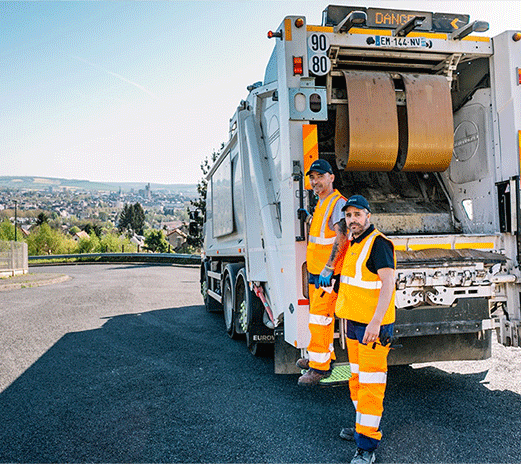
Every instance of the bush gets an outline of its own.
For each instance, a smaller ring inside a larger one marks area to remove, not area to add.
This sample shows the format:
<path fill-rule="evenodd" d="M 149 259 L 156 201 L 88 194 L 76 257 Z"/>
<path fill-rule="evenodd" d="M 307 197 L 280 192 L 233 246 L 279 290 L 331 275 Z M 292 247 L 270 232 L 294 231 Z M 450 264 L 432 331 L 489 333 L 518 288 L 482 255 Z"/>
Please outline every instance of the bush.
<path fill-rule="evenodd" d="M 13 223 L 12 225 L 9 219 L 5 218 L 0 224 L 0 240 L 3 241 L 14 241 L 15 231 Z"/>
<path fill-rule="evenodd" d="M 89 238 L 82 238 L 78 241 L 75 252 L 80 254 L 87 253 L 94 253 L 99 252 L 100 245 L 100 241 L 94 232 Z"/>
<path fill-rule="evenodd" d="M 99 252 L 104 253 L 110 253 L 121 252 L 122 246 L 122 240 L 114 234 L 109 233 L 104 235 L 103 235 L 100 241 L 99 248 Z"/>
<path fill-rule="evenodd" d="M 44 223 L 39 226 L 33 228 L 26 240 L 28 245 L 28 254 L 32 256 L 48 254 L 67 254 L 72 252 L 76 245 L 73 239 L 67 237 L 60 232 L 52 229 L 47 223 Z"/>
<path fill-rule="evenodd" d="M 165 238 L 162 230 L 152 230 L 145 236 L 145 248 L 153 252 L 164 253 L 168 251 L 168 243 Z"/>

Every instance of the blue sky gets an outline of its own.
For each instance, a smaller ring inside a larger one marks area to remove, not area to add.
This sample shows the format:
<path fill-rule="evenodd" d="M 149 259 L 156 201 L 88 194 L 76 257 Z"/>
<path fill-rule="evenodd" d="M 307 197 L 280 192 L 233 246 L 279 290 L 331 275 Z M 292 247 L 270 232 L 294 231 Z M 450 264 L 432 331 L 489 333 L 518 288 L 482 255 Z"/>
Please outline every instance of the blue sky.
<path fill-rule="evenodd" d="M 322 10 L 330 3 L 463 13 L 490 23 L 489 35 L 493 36 L 507 29 L 521 29 L 521 1 L 378 1 L 308 1 L 148 2 L 99 1 L 87 2 L 0 2 L 0 176 L 31 176 L 72 178 L 96 181 L 174 183 L 196 183 L 201 177 L 200 162 L 226 140 L 229 120 L 241 99 L 247 96 L 246 86 L 261 79 L 274 44 L 266 36 L 266 31 L 276 28 L 287 14 L 306 15 L 309 24 L 320 24 Z"/>

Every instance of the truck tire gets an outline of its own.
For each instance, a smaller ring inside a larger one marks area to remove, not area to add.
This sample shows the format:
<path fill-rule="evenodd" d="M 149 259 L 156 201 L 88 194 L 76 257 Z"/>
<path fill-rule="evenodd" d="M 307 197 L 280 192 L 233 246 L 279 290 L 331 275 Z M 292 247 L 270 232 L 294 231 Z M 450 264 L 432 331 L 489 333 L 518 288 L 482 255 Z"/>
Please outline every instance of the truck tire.
<path fill-rule="evenodd" d="M 223 291 L 222 293 L 223 311 L 226 331 L 229 337 L 233 339 L 239 338 L 240 332 L 236 331 L 237 325 L 236 298 L 236 275 L 244 268 L 242 263 L 227 264 L 224 270 Z"/>
<path fill-rule="evenodd" d="M 229 273 L 227 273 L 223 285 L 223 312 L 226 331 L 230 338 L 235 338 L 236 333 L 235 328 L 234 294 L 232 284 L 232 278 Z"/>
<path fill-rule="evenodd" d="M 255 356 L 266 356 L 272 352 L 272 344 L 259 342 L 254 339 L 253 326 L 256 324 L 263 324 L 263 320 L 264 306 L 260 300 L 250 289 L 247 281 L 245 268 L 243 268 L 237 273 L 236 290 L 236 304 L 237 326 L 237 331 L 246 334 L 246 342 L 248 350 Z"/>
<path fill-rule="evenodd" d="M 208 267 L 208 263 L 203 263 L 201 271 L 202 276 L 201 277 L 201 293 L 202 293 L 205 306 L 207 312 L 219 312 L 223 309 L 221 304 L 210 296 L 207 291 L 209 287 L 209 277 L 207 274 Z"/>

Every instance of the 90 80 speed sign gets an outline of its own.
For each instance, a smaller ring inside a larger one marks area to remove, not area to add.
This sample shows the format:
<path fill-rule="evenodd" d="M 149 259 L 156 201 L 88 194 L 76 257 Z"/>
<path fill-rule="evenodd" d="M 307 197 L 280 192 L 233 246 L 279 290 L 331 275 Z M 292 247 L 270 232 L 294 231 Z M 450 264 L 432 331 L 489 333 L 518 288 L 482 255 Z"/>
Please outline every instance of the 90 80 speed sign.
<path fill-rule="evenodd" d="M 308 43 L 309 59 L 308 66 L 310 73 L 319 76 L 327 75 L 331 69 L 331 61 L 327 55 L 330 45 L 329 39 L 327 35 L 322 33 L 312 33 L 308 38 Z"/>

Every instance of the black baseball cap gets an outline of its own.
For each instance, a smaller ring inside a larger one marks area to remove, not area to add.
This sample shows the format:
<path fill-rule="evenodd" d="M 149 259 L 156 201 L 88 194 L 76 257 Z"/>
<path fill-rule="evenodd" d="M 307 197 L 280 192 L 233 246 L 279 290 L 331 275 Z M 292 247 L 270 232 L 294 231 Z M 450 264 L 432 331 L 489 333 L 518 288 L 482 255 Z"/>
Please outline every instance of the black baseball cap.
<path fill-rule="evenodd" d="M 306 175 L 308 175 L 313 171 L 323 174 L 326 173 L 334 174 L 331 166 L 330 163 L 325 160 L 321 159 L 316 159 L 311 165 Z"/>
<path fill-rule="evenodd" d="M 346 202 L 341 211 L 345 211 L 349 206 L 352 206 L 358 209 L 365 209 L 371 212 L 371 210 L 368 201 L 363 196 L 359 195 L 352 195 Z"/>

